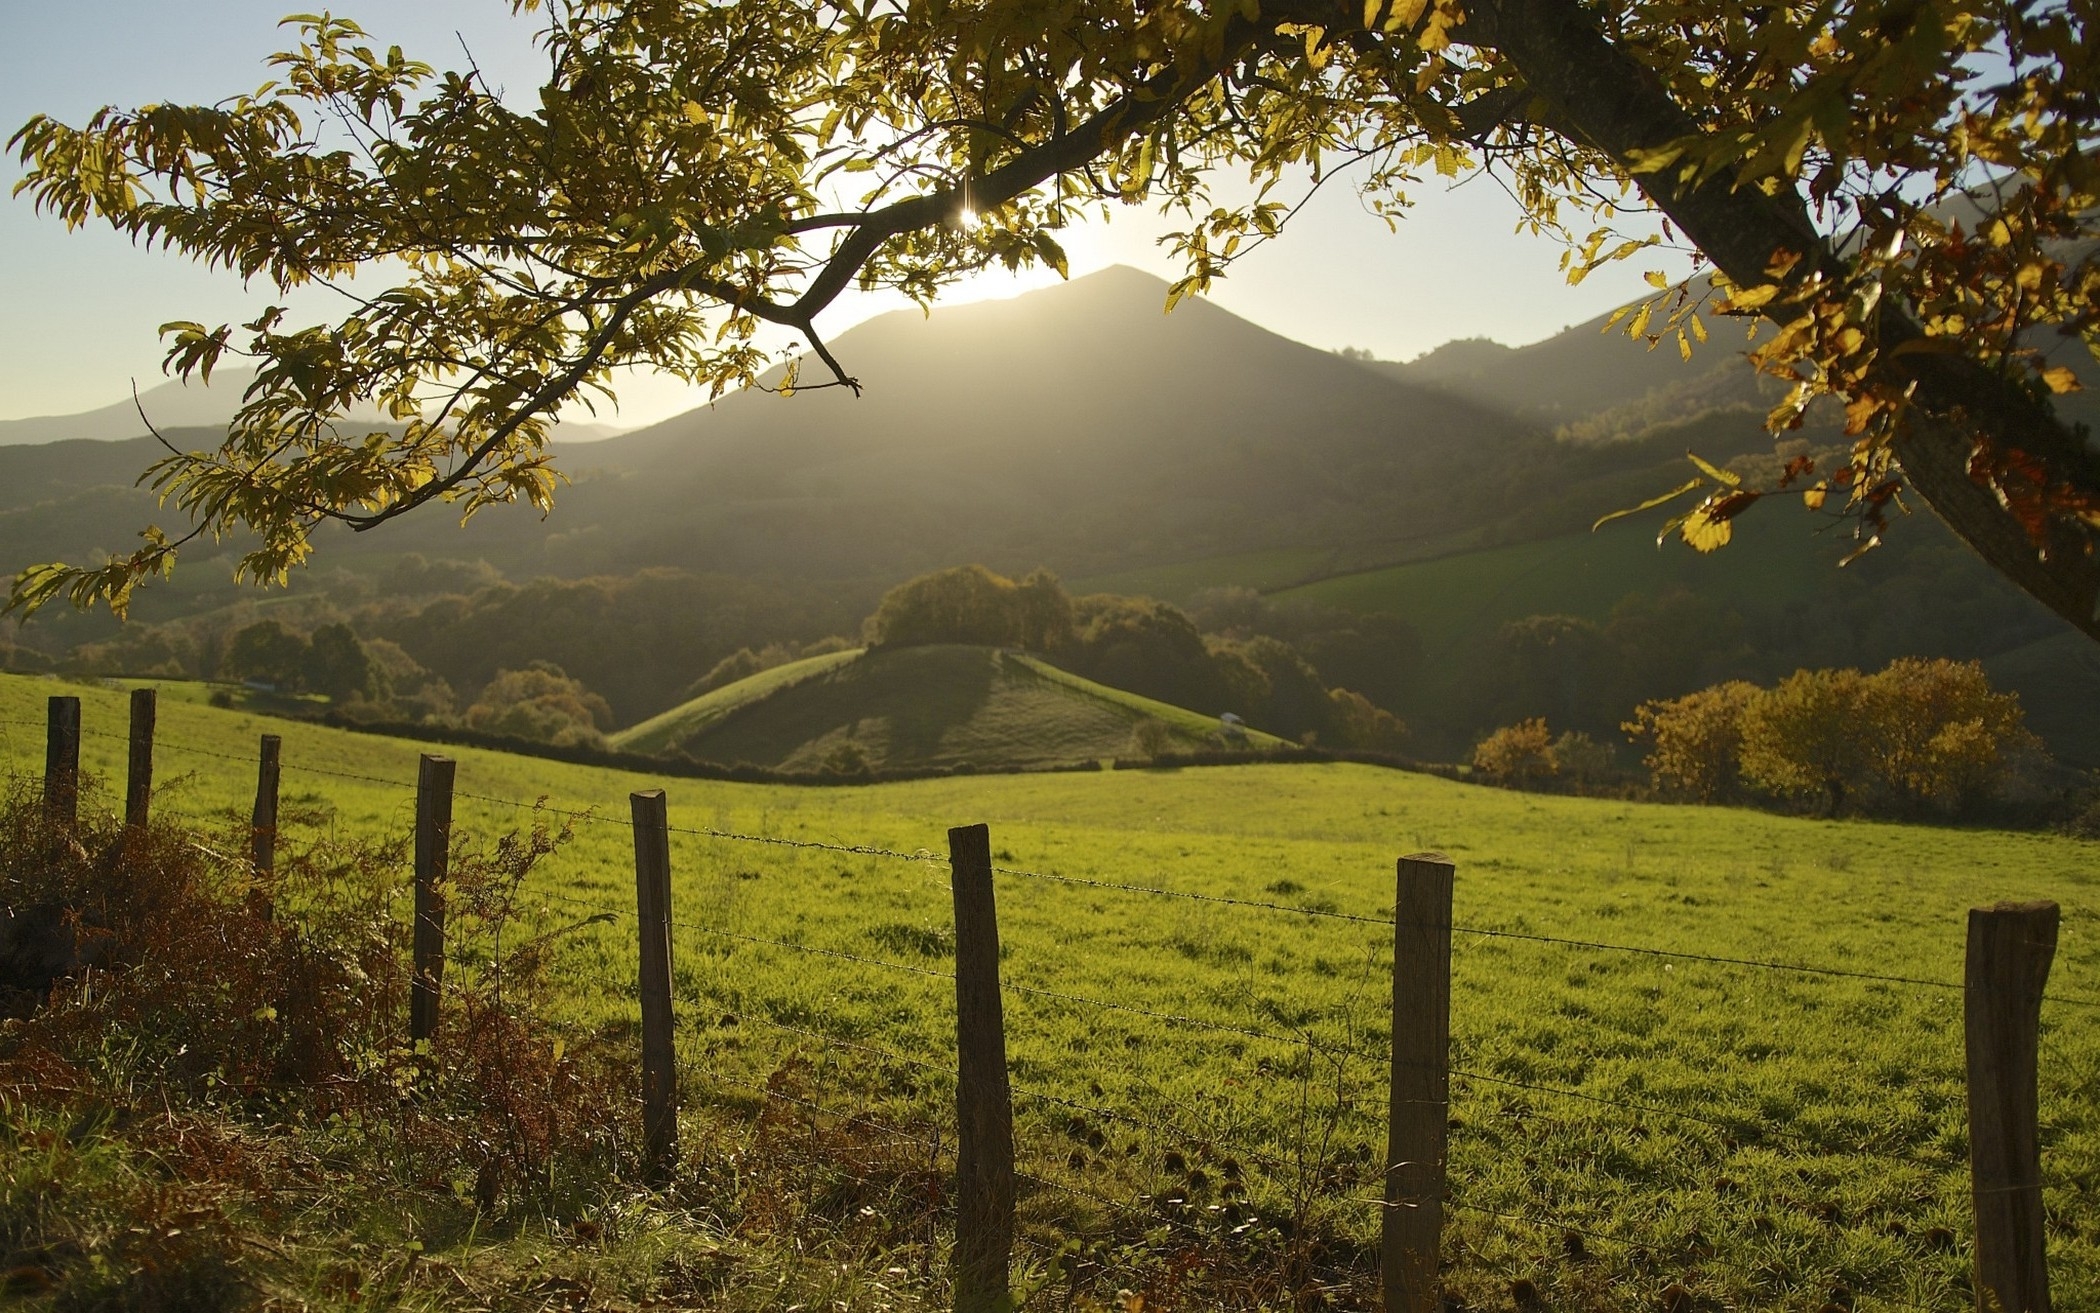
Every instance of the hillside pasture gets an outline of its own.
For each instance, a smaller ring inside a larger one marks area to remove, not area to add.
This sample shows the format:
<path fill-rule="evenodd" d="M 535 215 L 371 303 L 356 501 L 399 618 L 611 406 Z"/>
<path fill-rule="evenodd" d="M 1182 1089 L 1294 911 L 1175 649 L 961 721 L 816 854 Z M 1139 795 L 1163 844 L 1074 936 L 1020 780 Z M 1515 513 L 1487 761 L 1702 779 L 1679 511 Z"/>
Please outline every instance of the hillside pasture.
<path fill-rule="evenodd" d="M 1453 996 L 1450 1288 L 1472 1308 L 1508 1309 L 1524 1281 L 1555 1309 L 1648 1309 L 1677 1281 L 1702 1309 L 1966 1309 L 1968 1213 L 1959 982 L 1966 908 L 2001 898 L 2057 898 L 2066 922 L 2043 1020 L 2042 1113 L 2049 1237 L 2059 1308 L 2100 1306 L 2099 944 L 2093 844 L 2048 835 L 1811 821 L 1746 812 L 1525 795 L 1370 767 L 1314 764 L 942 779 L 856 788 L 670 782 L 679 1041 L 689 1119 L 858 1112 L 952 1142 L 952 1007 L 945 829 L 981 821 L 992 828 L 1022 1169 L 1024 1234 L 1051 1249 L 1077 1233 L 1113 1283 L 1162 1281 L 1148 1258 L 1198 1230 L 1246 1255 L 1297 1252 L 1342 1307 L 1359 1306 L 1376 1212 L 1390 964 L 1394 857 L 1440 849 L 1458 864 Z M 458 841 L 480 843 L 535 818 L 574 822 L 575 839 L 532 876 L 549 924 L 614 913 L 579 930 L 561 967 L 572 1019 L 626 1036 L 635 1026 L 631 843 L 625 795 L 658 782 L 633 774 L 459 748 Z M 252 790 L 255 735 L 283 734 L 288 844 L 334 835 L 406 836 L 419 745 L 167 700 L 160 710 L 160 808 L 237 830 Z M 0 760 L 21 774 L 41 767 L 44 698 L 60 691 L 82 696 L 90 806 L 110 807 L 123 773 L 122 692 L 0 677 Z M 1865 976 L 1782 971 L 1710 958 L 1816 965 Z"/>
<path fill-rule="evenodd" d="M 1217 718 L 1083 679 L 1028 654 L 960 643 L 857 650 L 811 657 L 759 673 L 699 697 L 612 737 L 616 748 L 644 752 L 680 751 L 704 760 L 810 771 L 823 768 L 848 746 L 875 769 L 1065 765 L 1133 754 L 1133 730 L 1144 721 L 1164 724 L 1170 749 L 1184 751 L 1219 748 Z M 1248 730 L 1250 746 L 1281 747 L 1281 739 Z"/>

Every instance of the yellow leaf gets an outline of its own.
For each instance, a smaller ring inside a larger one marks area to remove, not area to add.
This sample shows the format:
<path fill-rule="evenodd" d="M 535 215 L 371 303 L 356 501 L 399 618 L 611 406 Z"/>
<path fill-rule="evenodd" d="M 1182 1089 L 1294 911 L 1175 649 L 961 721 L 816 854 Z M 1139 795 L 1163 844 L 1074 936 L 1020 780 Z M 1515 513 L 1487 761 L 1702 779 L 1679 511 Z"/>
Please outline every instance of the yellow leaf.
<path fill-rule="evenodd" d="M 1644 276 L 1646 281 L 1652 286 L 1661 289 L 1667 288 L 1668 282 L 1666 275 L 1660 271 L 1648 271 Z"/>
<path fill-rule="evenodd" d="M 1418 21 L 1426 4 L 1426 0 L 1396 0 L 1384 24 L 1384 31 L 1389 34 L 1398 32 L 1411 27 Z"/>
<path fill-rule="evenodd" d="M 1644 304 L 1638 310 L 1628 328 L 1628 337 L 1638 337 L 1644 334 L 1652 314 L 1652 306 Z"/>
<path fill-rule="evenodd" d="M 1827 495 L 1827 485 L 1819 484 L 1803 490 L 1802 496 L 1804 504 L 1809 510 L 1820 510 L 1824 505 Z"/>
<path fill-rule="evenodd" d="M 1732 537 L 1732 519 L 1715 519 L 1710 512 L 1710 503 L 1696 508 L 1685 517 L 1680 529 L 1684 541 L 1698 552 L 1709 553 L 1727 545 Z"/>
<path fill-rule="evenodd" d="M 1770 302 L 1782 290 L 1778 284 L 1765 284 L 1757 287 L 1738 289 L 1730 295 L 1726 303 L 1726 308 L 1730 310 L 1744 310 L 1760 308 Z"/>
<path fill-rule="evenodd" d="M 1732 489 L 1740 487 L 1741 476 L 1716 466 L 1694 453 L 1687 452 L 1687 457 L 1703 474 Z"/>
<path fill-rule="evenodd" d="M 1685 361 L 1691 361 L 1693 354 L 1692 348 L 1684 331 L 1680 328 L 1675 335 L 1681 358 Z"/>
<path fill-rule="evenodd" d="M 2056 366 L 2042 371 L 2041 378 L 2053 393 L 2063 394 L 2082 390 L 2082 386 L 2075 372 L 2066 366 Z"/>
<path fill-rule="evenodd" d="M 1670 491 L 1648 499 L 1637 506 L 1611 512 L 1598 519 L 1592 526 L 1592 533 L 1607 523 L 1654 508 L 1688 492 L 1701 488 L 1704 481 L 1695 478 Z"/>
<path fill-rule="evenodd" d="M 1363 24 L 1366 29 L 1372 29 L 1376 27 L 1378 22 L 1378 17 L 1384 6 L 1384 0 L 1365 0 L 1363 11 Z"/>

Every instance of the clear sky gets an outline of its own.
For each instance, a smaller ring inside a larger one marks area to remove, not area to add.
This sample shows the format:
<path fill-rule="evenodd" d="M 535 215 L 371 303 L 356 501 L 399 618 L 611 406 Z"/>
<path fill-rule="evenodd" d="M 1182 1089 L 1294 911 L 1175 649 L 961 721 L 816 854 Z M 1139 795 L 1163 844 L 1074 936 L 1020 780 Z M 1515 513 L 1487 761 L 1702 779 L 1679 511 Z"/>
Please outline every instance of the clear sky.
<path fill-rule="evenodd" d="M 1558 246 L 1514 234 L 1515 206 L 1489 179 L 1451 189 L 1429 188 L 1395 235 L 1340 182 L 1330 184 L 1277 241 L 1239 262 L 1213 298 L 1224 307 L 1285 335 L 1321 347 L 1362 346 L 1384 358 L 1408 359 L 1456 337 L 1486 336 L 1514 345 L 1536 340 L 1642 294 L 1641 270 L 1682 268 L 1656 259 L 1609 268 L 1570 289 L 1557 268 Z M 165 253 L 140 250 L 105 229 L 70 232 L 17 197 L 0 200 L 0 418 L 67 413 L 107 404 L 159 381 L 159 324 L 176 318 L 216 323 L 250 317 L 270 294 Z M 0 138 L 40 111 L 77 124 L 102 105 L 211 100 L 253 88 L 266 79 L 265 57 L 286 42 L 276 20 L 299 7 L 290 0 L 212 0 L 196 5 L 157 0 L 0 0 Z M 439 66 L 464 64 L 463 41 L 490 79 L 516 93 L 539 84 L 529 21 L 513 19 L 504 0 L 344 0 L 331 10 L 359 21 L 378 41 Z M 1147 212 L 1126 209 L 1113 222 L 1070 234 L 1066 244 L 1075 274 L 1123 262 L 1170 277 L 1175 271 L 1155 240 L 1172 225 Z M 701 400 L 670 380 L 640 379 L 623 386 L 620 425 L 648 423 L 685 410 Z M 1056 279 L 1042 271 L 1021 277 L 985 276 L 950 299 L 1009 295 Z M 823 326 L 830 336 L 895 303 L 865 298 L 838 303 Z M 292 303 L 309 321 L 334 314 L 332 293 L 314 292 Z M 11 153 L 0 164 L 0 193 L 10 189 L 22 169 Z"/>

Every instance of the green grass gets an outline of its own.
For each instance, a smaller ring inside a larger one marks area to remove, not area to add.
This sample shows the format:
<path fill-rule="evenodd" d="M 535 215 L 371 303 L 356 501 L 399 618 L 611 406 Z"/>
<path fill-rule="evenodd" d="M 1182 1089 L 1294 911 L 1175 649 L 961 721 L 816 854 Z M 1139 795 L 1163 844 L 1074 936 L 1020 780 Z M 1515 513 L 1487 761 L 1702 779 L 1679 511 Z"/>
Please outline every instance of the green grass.
<path fill-rule="evenodd" d="M 1653 593 L 1674 584 L 1700 586 L 1725 575 L 1729 592 L 1773 604 L 1809 599 L 1827 587 L 1827 572 L 1841 554 L 1838 544 L 1802 533 L 1792 525 L 1741 524 L 1735 542 L 1725 551 L 1703 557 L 1673 540 L 1657 548 L 1651 527 L 1619 522 L 1600 531 L 1455 555 L 1331 578 L 1274 594 L 1273 601 L 1303 600 L 1360 612 L 1385 611 L 1402 614 L 1418 627 L 1432 652 L 1490 633 L 1504 621 L 1532 614 L 1571 614 L 1601 621 L 1628 593 Z"/>
<path fill-rule="evenodd" d="M 704 695 L 613 738 L 616 746 L 635 751 L 681 750 L 699 758 L 727 763 L 744 762 L 793 770 L 816 770 L 849 744 L 874 768 L 1045 766 L 1132 754 L 1133 727 L 1148 719 L 1166 724 L 1175 750 L 1218 747 L 1216 719 L 1079 678 L 1028 655 L 966 645 L 932 645 L 831 654 L 772 669 Z M 1281 740 L 1250 732 L 1255 746 L 1276 747 Z"/>
<path fill-rule="evenodd" d="M 805 658 L 769 669 L 711 691 L 610 736 L 613 746 L 624 751 L 655 753 L 670 750 L 742 708 L 806 680 L 858 659 L 866 649 L 853 649 Z"/>
<path fill-rule="evenodd" d="M 1506 1080 L 1552 1085 L 1650 1112 L 1462 1078 L 1454 1086 L 1449 1284 L 1474 1308 L 1509 1309 L 1509 1281 L 1536 1281 L 1550 1308 L 1652 1308 L 1662 1285 L 1683 1278 L 1706 1308 L 1817 1309 L 1842 1285 L 1862 1308 L 1969 1308 L 1960 993 L 1459 934 L 1453 962 L 1453 1065 Z M 1959 981 L 1966 908 L 2001 898 L 2057 898 L 2066 924 L 2044 1014 L 2041 1121 L 2058 1307 L 2100 1307 L 2099 1012 L 2066 999 L 2100 997 L 2095 845 L 2050 835 L 1808 821 L 1752 812 L 1534 796 L 1347 764 L 1261 767 L 968 778 L 832 789 L 669 781 L 676 827 L 938 855 L 948 826 L 987 822 L 1001 867 L 1380 917 L 1391 909 L 1393 857 L 1426 848 L 1454 855 L 1459 925 Z M 1367 1240 L 1376 1226 L 1374 1153 L 1381 1142 L 1390 932 L 1377 926 L 1002 875 L 998 886 L 1008 1033 L 1024 1171 L 1119 1199 L 1190 1189 L 1194 1209 L 1218 1205 L 1222 1157 L 1241 1159 L 1255 1200 L 1274 1214 L 1311 1189 L 1326 1225 Z M 728 938 L 761 936 L 939 971 L 949 947 L 947 874 L 939 863 L 673 833 L 679 1043 L 689 1107 L 754 1108 L 768 1080 L 823 1103 L 939 1123 L 949 1088 L 952 1000 L 946 980 Z M 211 818 L 245 812 L 257 733 L 283 734 L 286 801 L 315 814 L 288 842 L 320 829 L 406 833 L 417 745 L 169 701 L 161 709 L 161 808 Z M 506 798 L 594 813 L 535 877 L 552 915 L 632 906 L 625 793 L 660 782 L 619 772 L 459 748 L 459 832 L 483 840 L 529 816 Z M 589 926 L 562 965 L 577 1019 L 633 1027 L 631 924 Z M 0 677 L 0 759 L 25 772 L 41 762 L 44 680 Z M 123 695 L 83 688 L 87 770 L 107 782 L 122 779 Z M 1098 1210 L 1033 1186 L 1023 1194 L 1024 1232 L 1047 1241 Z M 1283 1037 L 1283 1043 L 1022 992 L 1051 990 Z M 1637 1245 L 1590 1241 L 1586 1260 L 1567 1256 L 1561 1229 L 1509 1218 L 1550 1219 Z M 1036 1095 L 1122 1110 L 1145 1124 L 1109 1121 Z M 930 1066 L 875 1057 L 838 1041 L 892 1051 Z M 1210 1178 L 1194 1189 L 1167 1153 Z"/>

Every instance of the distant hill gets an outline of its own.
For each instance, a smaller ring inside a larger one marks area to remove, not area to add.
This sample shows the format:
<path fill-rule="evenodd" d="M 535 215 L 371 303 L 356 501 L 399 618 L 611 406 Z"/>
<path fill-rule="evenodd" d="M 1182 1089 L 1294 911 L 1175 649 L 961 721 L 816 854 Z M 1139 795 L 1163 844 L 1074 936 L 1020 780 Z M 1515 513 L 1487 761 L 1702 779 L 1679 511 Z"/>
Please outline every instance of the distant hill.
<path fill-rule="evenodd" d="M 934 645 L 831 653 L 769 670 L 712 692 L 612 737 L 614 746 L 630 752 L 680 752 L 704 760 L 806 771 L 859 761 L 871 768 L 1045 766 L 1131 754 L 1134 729 L 1148 719 L 1166 725 L 1172 747 L 1183 750 L 1218 746 L 1216 718 L 1083 680 L 1024 653 L 964 645 Z M 1281 741 L 1250 731 L 1247 739 L 1259 746 L 1278 746 Z"/>
<path fill-rule="evenodd" d="M 81 440 L 118 441 L 148 436 L 150 425 L 165 435 L 180 429 L 223 429 L 241 405 L 242 394 L 254 377 L 254 371 L 231 369 L 215 371 L 210 385 L 173 379 L 140 390 L 139 395 L 80 413 L 0 420 L 0 446 Z M 618 431 L 608 426 L 580 422 L 559 425 L 559 434 L 564 440 L 584 441 L 607 437 Z M 383 425 L 386 419 L 374 408 L 367 406 L 352 412 L 353 423 Z"/>

